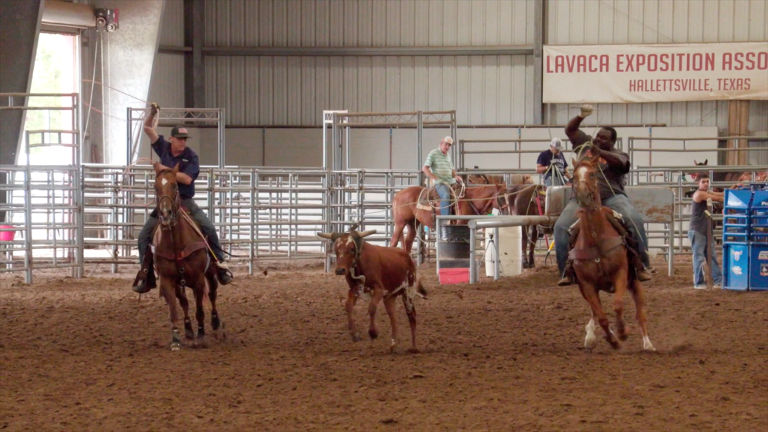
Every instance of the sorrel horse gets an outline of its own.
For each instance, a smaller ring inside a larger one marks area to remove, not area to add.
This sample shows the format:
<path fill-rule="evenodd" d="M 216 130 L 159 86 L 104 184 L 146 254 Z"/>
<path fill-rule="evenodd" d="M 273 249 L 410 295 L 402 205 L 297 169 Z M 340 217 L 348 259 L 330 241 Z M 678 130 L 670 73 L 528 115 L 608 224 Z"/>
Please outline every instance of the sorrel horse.
<path fill-rule="evenodd" d="M 181 201 L 175 176 L 179 168 L 177 164 L 173 169 L 162 168 L 156 170 L 155 188 L 157 199 L 157 207 L 159 226 L 154 235 L 155 255 L 155 265 L 160 277 L 160 292 L 168 304 L 172 326 L 171 351 L 180 350 L 181 342 L 179 327 L 179 317 L 176 305 L 177 298 L 184 312 L 184 324 L 186 340 L 204 344 L 205 334 L 203 303 L 207 279 L 209 289 L 208 296 L 211 304 L 211 326 L 215 332 L 224 327 L 217 311 L 216 304 L 218 283 L 214 269 L 210 264 L 211 258 L 202 234 L 191 219 L 185 215 L 180 207 Z M 186 286 L 193 289 L 196 305 L 196 319 L 198 324 L 197 341 L 193 331 L 189 314 L 189 303 L 185 291 Z"/>
<path fill-rule="evenodd" d="M 392 205 L 395 228 L 389 247 L 397 247 L 402 237 L 404 228 L 408 225 L 408 233 L 402 244 L 406 251 L 410 253 L 416 234 L 421 225 L 428 226 L 431 230 L 435 230 L 435 217 L 436 209 L 432 205 L 428 210 L 417 204 L 425 187 L 413 186 L 404 189 L 395 194 Z M 456 208 L 456 215 L 480 215 L 487 214 L 494 208 L 503 211 L 506 207 L 504 195 L 505 187 L 501 185 L 489 185 L 487 186 L 475 186 L 466 188 L 464 196 L 459 198 Z M 468 221 L 459 221 L 459 224 L 466 224 Z"/>
<path fill-rule="evenodd" d="M 468 184 L 506 184 L 503 175 L 473 174 L 467 176 Z M 533 184 L 534 182 L 532 176 L 528 174 L 511 174 L 511 185 L 528 184 Z M 479 168 L 476 165 L 475 169 Z"/>
<path fill-rule="evenodd" d="M 623 297 L 628 288 L 632 293 L 636 307 L 636 316 L 643 335 L 643 349 L 651 351 L 655 350 L 648 336 L 646 323 L 644 294 L 641 284 L 630 272 L 626 247 L 623 239 L 608 219 L 611 209 L 602 206 L 597 182 L 599 166 L 599 156 L 586 151 L 580 161 L 573 161 L 574 170 L 573 188 L 576 199 L 580 207 L 578 211 L 580 230 L 573 249 L 569 253 L 569 258 L 573 263 L 573 269 L 581 293 L 591 307 L 591 317 L 586 329 L 585 348 L 590 349 L 595 348 L 596 342 L 594 331 L 596 318 L 606 334 L 606 339 L 614 349 L 619 348 L 619 340 L 626 340 L 628 336 L 623 317 Z M 618 337 L 609 326 L 608 318 L 603 310 L 599 294 L 600 290 L 614 293 L 613 306 L 616 317 Z"/>
<path fill-rule="evenodd" d="M 506 200 L 508 204 L 508 211 L 510 215 L 516 215 L 523 216 L 528 215 L 539 216 L 544 214 L 544 200 L 541 191 L 546 191 L 546 187 L 542 185 L 524 185 L 513 185 L 508 187 L 506 193 Z M 522 227 L 522 246 L 523 268 L 534 268 L 534 250 L 539 237 L 538 226 L 534 224 L 529 227 Z"/>

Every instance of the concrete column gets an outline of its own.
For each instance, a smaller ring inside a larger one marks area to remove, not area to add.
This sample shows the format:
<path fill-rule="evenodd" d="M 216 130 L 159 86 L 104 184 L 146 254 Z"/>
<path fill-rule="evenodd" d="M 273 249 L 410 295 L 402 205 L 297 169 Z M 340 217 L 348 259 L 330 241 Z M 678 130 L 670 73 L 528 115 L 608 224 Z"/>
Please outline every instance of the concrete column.
<path fill-rule="evenodd" d="M 0 4 L 0 54 L 0 93 L 28 93 L 30 88 L 36 50 L 43 7 L 43 0 L 2 0 Z M 0 110 L 0 164 L 15 164 L 16 157 L 21 140 L 21 133 L 25 116 L 22 110 Z M 22 105 L 23 99 L 16 98 L 14 105 Z M 7 100 L 1 100 L 0 106 L 8 106 Z"/>
<path fill-rule="evenodd" d="M 113 32 L 107 32 L 102 29 L 88 30 L 89 49 L 84 49 L 82 54 L 91 56 L 88 60 L 84 59 L 84 66 L 83 79 L 91 79 L 93 73 L 92 64 L 95 49 L 99 50 L 96 66 L 96 81 L 103 84 L 96 84 L 94 90 L 93 107 L 100 110 L 103 114 L 94 111 L 90 113 L 89 132 L 92 148 L 85 148 L 86 160 L 92 160 L 88 153 L 95 154 L 94 161 L 121 165 L 127 163 L 127 132 L 126 115 L 128 107 L 139 108 L 146 107 L 151 77 L 159 42 L 159 28 L 164 7 L 165 0 L 92 0 L 88 3 L 95 8 L 119 9 L 119 28 Z M 87 103 L 90 96 L 90 83 L 84 82 L 83 100 Z M 103 52 L 99 45 L 103 43 Z"/>

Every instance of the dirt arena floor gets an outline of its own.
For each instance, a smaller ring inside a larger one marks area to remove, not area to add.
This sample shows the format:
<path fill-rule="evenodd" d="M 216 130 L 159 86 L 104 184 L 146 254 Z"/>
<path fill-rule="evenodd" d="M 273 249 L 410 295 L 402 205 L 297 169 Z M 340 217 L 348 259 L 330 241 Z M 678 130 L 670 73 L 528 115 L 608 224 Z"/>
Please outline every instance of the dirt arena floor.
<path fill-rule="evenodd" d="M 626 305 L 632 334 L 616 352 L 601 338 L 593 353 L 582 349 L 589 312 L 576 287 L 556 288 L 557 275 L 553 267 L 541 267 L 516 277 L 472 285 L 437 285 L 434 267 L 422 268 L 430 298 L 418 302 L 420 355 L 407 354 L 408 326 L 402 303 L 397 306 L 401 342 L 395 355 L 388 352 L 390 328 L 382 305 L 376 319 L 381 338 L 354 344 L 348 334 L 343 306 L 346 290 L 342 278 L 322 272 L 318 266 L 272 267 L 266 275 L 238 275 L 237 284 L 221 287 L 219 308 L 228 336 L 225 342 L 211 341 L 206 349 L 167 350 L 170 337 L 167 307 L 155 292 L 141 298 L 130 291 L 129 267 L 116 276 L 103 269 L 90 269 L 83 280 L 40 274 L 33 285 L 24 285 L 18 276 L 4 276 L 0 284 L 0 429 L 21 430 L 565 430 L 613 431 L 688 430 L 765 431 L 768 424 L 768 294 L 692 290 L 690 264 L 679 264 L 675 277 L 657 276 L 647 287 L 650 338 L 659 352 L 643 353 L 630 297 Z M 365 335 L 367 307 L 357 304 L 356 317 Z M 610 296 L 603 293 L 604 305 L 610 305 Z"/>

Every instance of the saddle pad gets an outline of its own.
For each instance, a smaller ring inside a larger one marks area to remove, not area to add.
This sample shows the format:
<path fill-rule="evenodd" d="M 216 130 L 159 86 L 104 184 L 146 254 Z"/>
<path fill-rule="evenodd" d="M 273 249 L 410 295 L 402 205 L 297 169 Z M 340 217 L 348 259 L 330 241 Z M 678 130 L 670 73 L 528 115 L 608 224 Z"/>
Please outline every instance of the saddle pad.
<path fill-rule="evenodd" d="M 434 210 L 432 205 L 433 201 L 438 206 L 439 197 L 434 187 L 424 188 L 421 192 L 418 199 L 418 203 L 416 204 L 416 208 L 420 210 L 430 211 Z"/>

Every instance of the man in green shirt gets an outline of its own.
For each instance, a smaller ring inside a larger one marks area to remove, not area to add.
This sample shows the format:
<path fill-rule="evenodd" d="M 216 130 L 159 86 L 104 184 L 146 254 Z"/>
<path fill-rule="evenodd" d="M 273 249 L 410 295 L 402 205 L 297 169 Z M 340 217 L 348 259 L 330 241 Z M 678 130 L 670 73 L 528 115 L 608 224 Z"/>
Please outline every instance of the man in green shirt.
<path fill-rule="evenodd" d="M 441 142 L 438 148 L 431 151 L 427 157 L 422 170 L 426 176 L 433 180 L 437 192 L 440 197 L 440 215 L 449 215 L 450 211 L 451 185 L 463 181 L 461 177 L 457 175 L 450 158 L 448 152 L 453 144 L 453 140 L 450 136 L 446 136 Z"/>

